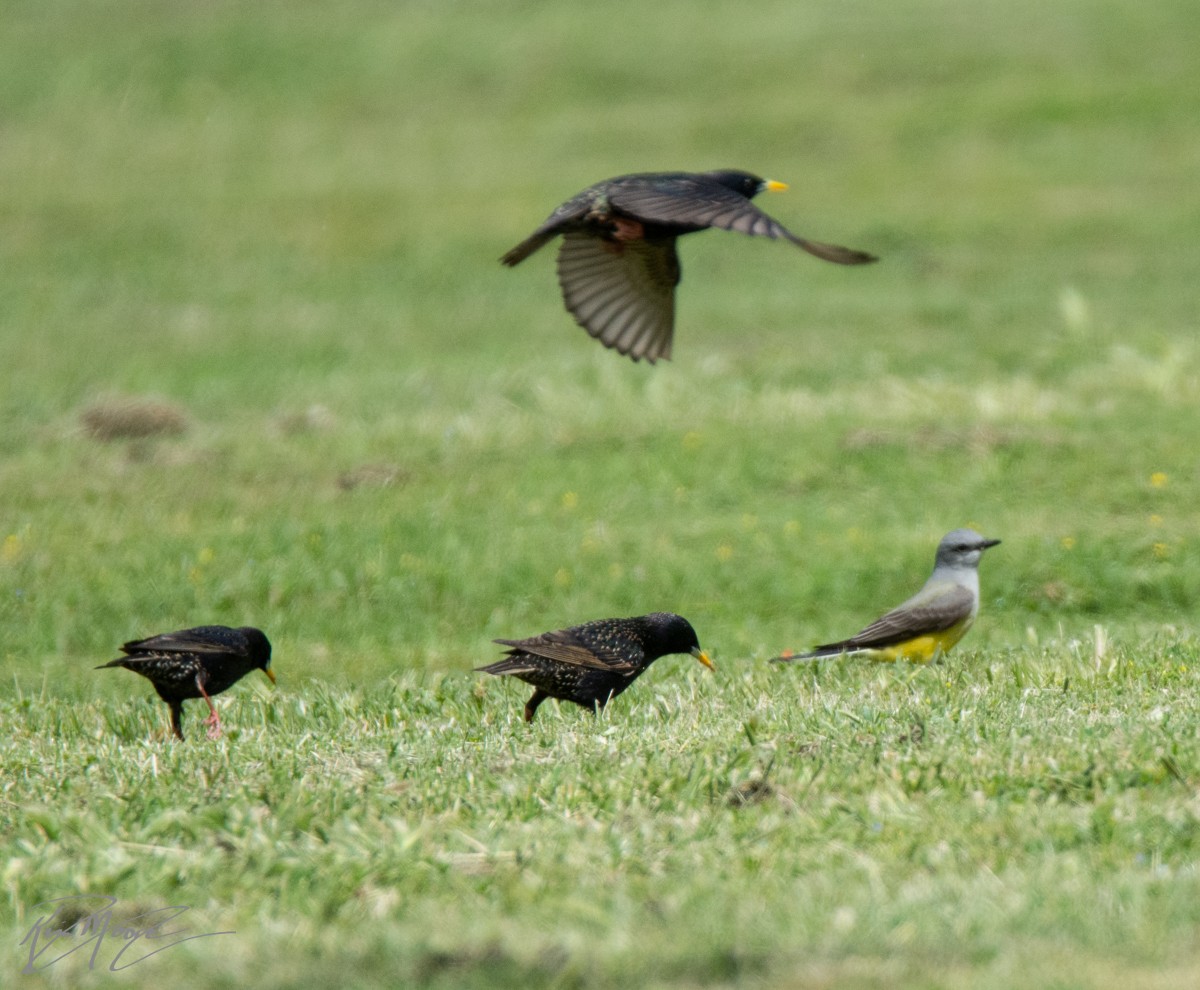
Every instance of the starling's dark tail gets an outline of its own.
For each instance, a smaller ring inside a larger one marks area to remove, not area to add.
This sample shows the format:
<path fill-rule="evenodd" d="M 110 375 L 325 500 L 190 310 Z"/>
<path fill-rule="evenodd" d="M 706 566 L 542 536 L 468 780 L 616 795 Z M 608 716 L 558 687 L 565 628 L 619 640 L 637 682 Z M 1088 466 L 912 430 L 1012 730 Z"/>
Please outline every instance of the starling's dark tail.
<path fill-rule="evenodd" d="M 817 257 L 830 262 L 846 265 L 858 265 L 878 261 L 877 257 L 866 252 L 809 240 L 792 234 L 791 241 L 807 252 Z"/>
<path fill-rule="evenodd" d="M 500 259 L 503 264 L 510 267 L 516 265 L 535 252 L 555 237 L 557 233 L 549 233 L 539 232 L 526 239 L 510 250 Z"/>
<path fill-rule="evenodd" d="M 519 656 L 510 656 L 486 666 L 475 668 L 475 672 L 484 672 L 495 675 L 530 673 L 538 668 L 529 662 L 528 657 Z"/>

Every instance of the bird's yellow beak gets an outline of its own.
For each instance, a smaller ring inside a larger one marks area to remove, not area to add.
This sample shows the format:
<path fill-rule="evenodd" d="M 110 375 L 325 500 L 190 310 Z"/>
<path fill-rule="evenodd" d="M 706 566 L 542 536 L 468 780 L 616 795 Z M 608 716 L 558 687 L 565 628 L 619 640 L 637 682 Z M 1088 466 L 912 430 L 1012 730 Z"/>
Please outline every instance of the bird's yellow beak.
<path fill-rule="evenodd" d="M 273 671 L 269 668 L 265 668 L 264 672 L 273 684 L 276 684 L 276 676 Z"/>
<path fill-rule="evenodd" d="M 706 667 L 711 670 L 715 669 L 711 660 L 700 648 L 696 647 L 690 651 L 691 655 L 695 657 L 698 661 Z"/>
<path fill-rule="evenodd" d="M 780 192 L 785 191 L 789 188 L 788 184 L 774 180 L 766 180 L 763 187 L 770 192 Z"/>

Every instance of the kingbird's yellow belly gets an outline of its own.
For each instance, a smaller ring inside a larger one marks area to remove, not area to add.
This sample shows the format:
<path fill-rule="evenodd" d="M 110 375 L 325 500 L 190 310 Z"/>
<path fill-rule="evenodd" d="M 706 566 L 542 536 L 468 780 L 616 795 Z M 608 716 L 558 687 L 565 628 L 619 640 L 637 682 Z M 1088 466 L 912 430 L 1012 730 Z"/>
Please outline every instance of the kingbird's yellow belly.
<path fill-rule="evenodd" d="M 892 662 L 903 660 L 914 663 L 928 663 L 940 654 L 948 652 L 963 636 L 972 624 L 969 618 L 942 631 L 920 636 L 887 647 L 869 651 L 870 658 L 879 662 Z"/>

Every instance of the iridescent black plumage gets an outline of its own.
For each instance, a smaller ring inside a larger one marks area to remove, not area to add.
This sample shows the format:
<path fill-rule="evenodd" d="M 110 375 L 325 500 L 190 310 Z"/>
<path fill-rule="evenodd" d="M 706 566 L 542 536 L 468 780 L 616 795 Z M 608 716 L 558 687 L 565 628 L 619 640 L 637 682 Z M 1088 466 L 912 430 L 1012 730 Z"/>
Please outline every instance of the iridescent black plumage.
<path fill-rule="evenodd" d="M 680 236 L 712 227 L 790 241 L 818 258 L 851 266 L 877 260 L 865 252 L 811 241 L 794 234 L 753 205 L 749 200 L 764 190 L 787 189 L 786 185 L 734 169 L 701 173 L 642 173 L 621 176 L 595 184 L 558 207 L 532 235 L 505 254 L 500 261 L 513 267 L 560 234 L 563 238 L 558 257 L 558 277 L 567 309 L 581 326 L 605 345 L 637 360 L 644 358 L 650 362 L 670 357 L 674 317 L 674 290 L 681 276 L 675 241 Z"/>
<path fill-rule="evenodd" d="M 121 650 L 128 655 L 95 668 L 124 667 L 150 679 L 159 696 L 169 705 L 172 731 L 180 739 L 184 739 L 181 727 L 182 701 L 193 698 L 204 698 L 212 712 L 205 722 L 213 739 L 220 734 L 220 721 L 211 697 L 226 690 L 252 670 L 261 669 L 273 683 L 276 677 L 270 668 L 271 646 L 265 635 L 254 627 L 203 626 L 159 635 L 124 644 Z"/>
<path fill-rule="evenodd" d="M 539 705 L 550 696 L 569 701 L 593 711 L 624 690 L 657 658 L 672 654 L 688 652 L 711 670 L 713 664 L 700 648 L 695 631 L 686 619 L 671 613 L 653 613 L 645 616 L 599 620 L 521 640 L 494 640 L 509 648 L 506 658 L 476 670 L 496 675 L 513 675 L 536 688 L 524 711 L 525 721 L 532 721 Z"/>

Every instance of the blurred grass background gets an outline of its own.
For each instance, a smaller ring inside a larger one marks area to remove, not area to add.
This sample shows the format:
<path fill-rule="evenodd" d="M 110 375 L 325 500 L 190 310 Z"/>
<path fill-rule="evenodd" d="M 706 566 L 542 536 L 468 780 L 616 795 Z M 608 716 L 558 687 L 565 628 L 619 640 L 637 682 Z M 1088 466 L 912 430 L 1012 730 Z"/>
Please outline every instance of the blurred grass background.
<path fill-rule="evenodd" d="M 489 642 L 598 617 L 670 608 L 690 618 L 721 670 L 701 687 L 704 705 L 787 703 L 802 680 L 764 669 L 765 657 L 852 632 L 923 581 L 940 535 L 963 524 L 1005 541 L 982 566 L 984 609 L 953 667 L 992 672 L 996 658 L 1060 656 L 1053 684 L 1107 642 L 1142 671 L 1190 664 L 1200 564 L 1197 454 L 1200 101 L 1200 9 L 1190 3 L 901 1 L 885 5 L 600 1 L 583 8 L 520 3 L 37 3 L 11 0 L 0 39 L 0 604 L 9 716 L 97 697 L 102 708 L 61 730 L 97 741 L 131 711 L 130 747 L 162 716 L 146 684 L 90 671 L 128 638 L 204 622 L 261 625 L 274 641 L 283 700 L 321 691 L 380 691 L 409 673 L 452 710 L 476 683 L 463 673 L 496 655 Z M 742 167 L 792 184 L 762 204 L 798 233 L 879 253 L 883 261 L 862 271 L 823 265 L 791 249 L 716 232 L 683 240 L 675 360 L 651 369 L 602 350 L 562 311 L 549 250 L 512 272 L 496 261 L 561 201 L 591 182 L 629 170 Z M 133 439 L 98 439 L 94 417 L 131 398 L 154 399 L 183 431 Z M 668 661 L 620 700 L 620 721 L 684 674 Z M 516 718 L 516 686 L 486 684 L 487 712 Z M 16 844 L 42 832 L 10 814 L 3 833 Z M 664 747 L 690 744 L 646 708 Z M 10 782 L 50 801 L 53 776 Z M 564 711 L 560 731 L 588 735 L 591 723 Z M 639 957 L 621 955 L 595 979 L 616 978 Z M 1024 689 L 1015 681 L 1000 708 L 1011 719 Z M 13 731 L 38 753 L 56 737 Z M 1054 744 L 1085 745 L 1065 728 Z"/>

